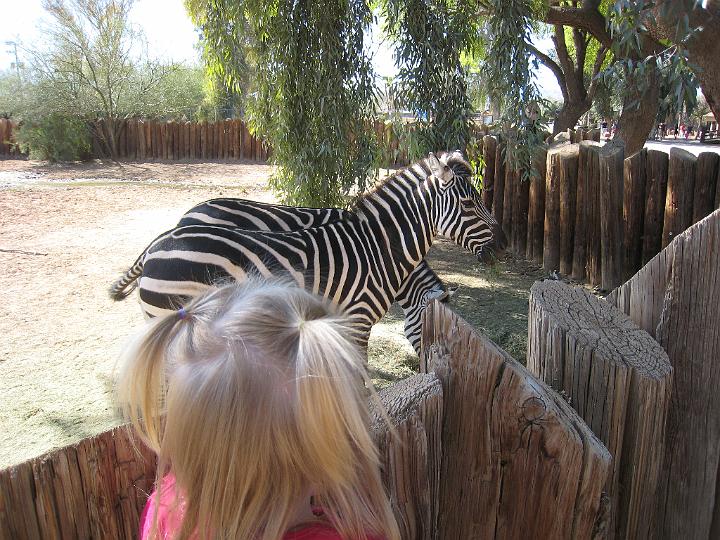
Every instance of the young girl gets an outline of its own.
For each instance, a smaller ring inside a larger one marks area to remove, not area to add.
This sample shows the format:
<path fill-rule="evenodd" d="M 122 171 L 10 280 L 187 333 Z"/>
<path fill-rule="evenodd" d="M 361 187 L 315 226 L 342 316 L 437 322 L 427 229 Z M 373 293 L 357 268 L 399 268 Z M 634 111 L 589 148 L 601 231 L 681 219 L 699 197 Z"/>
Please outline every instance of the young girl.
<path fill-rule="evenodd" d="M 364 539 L 399 539 L 398 528 L 380 479 L 378 454 L 369 434 L 369 417 L 363 380 L 370 387 L 360 352 L 347 336 L 351 335 L 345 320 L 320 299 L 294 286 L 252 282 L 222 286 L 197 298 L 175 314 L 152 321 L 146 333 L 128 350 L 118 383 L 118 397 L 127 417 L 159 458 L 156 491 L 150 497 L 141 520 L 141 538 L 180 539 L 220 538 L 257 540 Z"/>

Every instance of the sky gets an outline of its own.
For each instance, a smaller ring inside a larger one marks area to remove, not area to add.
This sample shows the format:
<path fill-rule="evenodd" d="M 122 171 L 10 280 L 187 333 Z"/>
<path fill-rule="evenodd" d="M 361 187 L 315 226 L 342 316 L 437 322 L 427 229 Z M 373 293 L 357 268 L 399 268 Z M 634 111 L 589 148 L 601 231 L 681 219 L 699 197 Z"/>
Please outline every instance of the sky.
<path fill-rule="evenodd" d="M 182 0 L 137 0 L 131 14 L 132 22 L 142 29 L 149 43 L 149 53 L 154 57 L 190 64 L 199 62 L 199 56 L 195 47 L 197 42 L 197 34 L 184 8 Z M 3 13 L 5 24 L 0 25 L 0 70 L 9 69 L 14 61 L 14 47 L 5 43 L 10 40 L 29 47 L 43 37 L 38 27 L 44 16 L 41 0 L 0 0 L 0 13 Z M 387 44 L 380 41 L 378 28 L 374 28 L 371 48 L 375 70 L 381 76 L 392 76 L 396 71 L 392 56 L 392 51 Z M 547 68 L 542 66 L 537 73 L 539 86 L 546 96 L 561 100 L 561 93 L 553 75 Z M 550 38 L 538 40 L 536 47 L 547 52 L 552 46 Z M 19 54 L 22 63 L 22 50 Z"/>

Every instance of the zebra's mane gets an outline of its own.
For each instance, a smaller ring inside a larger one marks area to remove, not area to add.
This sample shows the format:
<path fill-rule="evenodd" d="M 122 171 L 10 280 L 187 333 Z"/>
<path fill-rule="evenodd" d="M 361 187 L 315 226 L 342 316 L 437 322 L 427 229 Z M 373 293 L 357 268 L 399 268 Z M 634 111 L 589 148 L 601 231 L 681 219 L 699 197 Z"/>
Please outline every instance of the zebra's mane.
<path fill-rule="evenodd" d="M 379 191 L 382 191 L 386 184 L 403 175 L 405 171 L 410 170 L 416 165 L 420 164 L 423 169 L 429 170 L 426 157 L 398 170 L 379 181 L 371 188 L 357 197 L 349 207 L 350 211 L 361 211 L 363 207 L 363 203 Z M 452 170 L 455 176 L 470 180 L 473 174 L 471 165 L 465 158 L 461 151 L 456 150 L 454 151 L 443 151 L 436 153 L 436 157 L 442 162 L 446 163 Z"/>

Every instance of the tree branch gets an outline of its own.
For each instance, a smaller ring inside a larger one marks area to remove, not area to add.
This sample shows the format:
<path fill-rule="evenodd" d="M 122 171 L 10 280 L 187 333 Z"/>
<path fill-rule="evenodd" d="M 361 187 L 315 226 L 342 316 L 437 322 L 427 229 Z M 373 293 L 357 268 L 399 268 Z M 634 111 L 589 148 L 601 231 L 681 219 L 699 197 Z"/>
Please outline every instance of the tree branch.
<path fill-rule="evenodd" d="M 564 100 L 568 101 L 566 78 L 561 68 L 552 58 L 538 50 L 534 45 L 528 43 L 528 48 L 538 59 L 541 62 L 552 71 L 556 78 L 560 87 Z"/>
<path fill-rule="evenodd" d="M 550 6 L 546 12 L 544 22 L 555 25 L 563 25 L 583 29 L 590 33 L 603 45 L 609 48 L 612 44 L 612 39 L 607 29 L 605 19 L 598 10 L 599 2 L 593 0 L 583 1 L 583 8 L 576 8 L 560 6 Z"/>

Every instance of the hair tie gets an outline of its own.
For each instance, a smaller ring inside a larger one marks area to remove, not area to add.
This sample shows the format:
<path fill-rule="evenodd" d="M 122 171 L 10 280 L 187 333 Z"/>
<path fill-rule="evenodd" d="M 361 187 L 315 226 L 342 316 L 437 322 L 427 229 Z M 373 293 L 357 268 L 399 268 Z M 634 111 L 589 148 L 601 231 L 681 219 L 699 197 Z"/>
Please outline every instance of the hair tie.
<path fill-rule="evenodd" d="M 179 319 L 182 320 L 186 319 L 188 314 L 184 307 L 181 307 L 177 312 Z"/>

